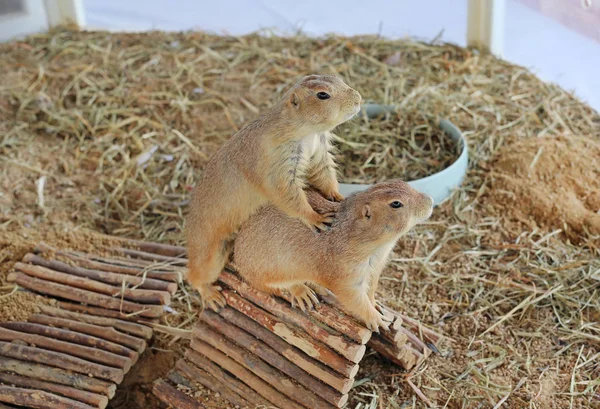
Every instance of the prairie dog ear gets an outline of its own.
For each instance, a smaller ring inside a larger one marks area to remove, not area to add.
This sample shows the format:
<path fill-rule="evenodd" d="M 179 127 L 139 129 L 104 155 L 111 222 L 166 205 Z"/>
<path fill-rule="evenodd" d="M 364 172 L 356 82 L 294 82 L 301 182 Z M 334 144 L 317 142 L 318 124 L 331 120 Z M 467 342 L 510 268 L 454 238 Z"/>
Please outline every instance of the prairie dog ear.
<path fill-rule="evenodd" d="M 371 219 L 371 209 L 369 205 L 370 204 L 365 204 L 362 209 L 362 214 L 363 218 Z"/>
<path fill-rule="evenodd" d="M 289 100 L 288 102 L 290 106 L 296 109 L 299 109 L 300 101 L 300 99 L 296 93 L 292 93 L 289 98 Z"/>

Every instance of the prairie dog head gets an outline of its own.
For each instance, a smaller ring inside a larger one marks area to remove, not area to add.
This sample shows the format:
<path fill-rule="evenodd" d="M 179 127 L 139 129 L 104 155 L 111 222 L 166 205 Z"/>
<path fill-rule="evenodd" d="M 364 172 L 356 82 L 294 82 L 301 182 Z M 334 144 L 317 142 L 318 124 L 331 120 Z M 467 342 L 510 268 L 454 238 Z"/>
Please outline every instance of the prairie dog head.
<path fill-rule="evenodd" d="M 297 122 L 309 132 L 319 133 L 328 131 L 350 119 L 359 112 L 362 99 L 360 93 L 345 84 L 339 77 L 331 75 L 310 75 L 304 77 L 288 90 L 284 96 L 283 102 L 286 106 L 288 119 Z"/>
<path fill-rule="evenodd" d="M 342 204 L 340 222 L 352 223 L 355 234 L 364 237 L 365 241 L 384 242 L 396 240 L 417 224 L 426 220 L 431 216 L 433 208 L 433 200 L 429 195 L 419 192 L 401 180 L 393 180 L 376 184 L 370 188 L 347 198 Z"/>

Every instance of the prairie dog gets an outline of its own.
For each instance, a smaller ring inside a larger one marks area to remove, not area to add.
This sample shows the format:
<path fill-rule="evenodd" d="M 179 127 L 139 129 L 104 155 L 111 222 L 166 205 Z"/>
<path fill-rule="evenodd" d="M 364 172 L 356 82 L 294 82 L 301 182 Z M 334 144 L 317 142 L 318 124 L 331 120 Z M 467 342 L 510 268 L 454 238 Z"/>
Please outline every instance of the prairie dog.
<path fill-rule="evenodd" d="M 291 217 L 299 219 L 307 226 L 315 226 L 322 229 L 332 220 L 332 215 L 316 213 L 309 204 L 303 189 L 309 185 L 317 189 L 325 196 L 337 200 L 344 200 L 339 192 L 335 166 L 331 153 L 330 130 L 350 119 L 360 111 L 361 95 L 336 76 L 324 75 L 311 75 L 303 78 L 290 88 L 279 102 L 257 119 L 240 130 L 216 152 L 207 164 L 193 193 L 186 227 L 187 247 L 189 259 L 187 281 L 199 291 L 204 307 L 208 306 L 217 311 L 225 302 L 217 287 L 213 285 L 228 260 L 234 237 L 241 224 L 261 207 L 269 202 Z"/>
<path fill-rule="evenodd" d="M 404 182 L 396 180 L 376 184 L 367 190 L 350 196 L 340 203 L 331 203 L 310 193 L 315 208 L 339 207 L 330 230 L 318 233 L 308 228 L 297 220 L 289 217 L 273 206 L 266 206 L 254 215 L 241 227 L 235 243 L 233 254 L 233 265 L 244 279 L 258 289 L 276 294 L 283 290 L 289 291 L 295 304 L 299 304 L 302 309 L 309 308 L 318 300 L 313 290 L 324 287 L 332 292 L 346 310 L 364 322 L 368 328 L 376 331 L 389 325 L 376 307 L 375 296 L 380 275 L 397 240 L 416 224 L 429 218 L 433 208 L 433 198 L 414 189 Z"/>

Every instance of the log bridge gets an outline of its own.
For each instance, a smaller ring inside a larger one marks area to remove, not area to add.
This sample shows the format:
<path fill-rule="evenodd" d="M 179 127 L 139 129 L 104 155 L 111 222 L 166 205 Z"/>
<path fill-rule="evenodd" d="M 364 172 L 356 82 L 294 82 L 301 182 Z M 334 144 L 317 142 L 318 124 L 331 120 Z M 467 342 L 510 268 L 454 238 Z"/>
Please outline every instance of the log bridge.
<path fill-rule="evenodd" d="M 45 305 L 25 322 L 0 322 L 0 408 L 73 409 L 105 408 L 125 376 L 144 351 L 153 334 L 152 323 L 164 314 L 183 277 L 187 260 L 183 247 L 114 238 L 123 244 L 98 255 L 53 248 L 42 242 L 18 264 L 8 278 L 24 289 L 56 299 L 53 305 Z M 191 332 L 189 347 L 166 378 L 155 381 L 153 392 L 163 403 L 177 409 L 202 408 L 203 404 L 196 396 L 200 385 L 212 390 L 240 408 L 275 407 L 285 409 L 340 408 L 346 403 L 361 361 L 369 347 L 406 371 L 415 370 L 437 347 L 444 337 L 414 320 L 380 304 L 381 309 L 393 322 L 390 331 L 373 333 L 342 310 L 333 297 L 321 297 L 322 303 L 306 313 L 292 307 L 289 299 L 271 296 L 248 286 L 235 272 L 228 270 L 221 273 L 220 282 L 228 305 L 218 313 L 204 311 Z"/>

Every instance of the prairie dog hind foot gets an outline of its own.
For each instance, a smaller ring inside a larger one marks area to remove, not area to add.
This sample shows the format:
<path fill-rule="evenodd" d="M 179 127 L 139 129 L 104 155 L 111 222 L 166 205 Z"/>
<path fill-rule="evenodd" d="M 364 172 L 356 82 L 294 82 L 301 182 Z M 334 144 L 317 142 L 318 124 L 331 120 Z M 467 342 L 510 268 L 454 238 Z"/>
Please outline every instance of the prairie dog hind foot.
<path fill-rule="evenodd" d="M 302 311 L 306 311 L 314 308 L 314 306 L 320 304 L 320 302 L 315 293 L 308 285 L 304 284 L 295 284 L 288 289 L 291 295 L 292 307 L 299 307 Z"/>
<path fill-rule="evenodd" d="M 222 287 L 210 284 L 204 284 L 197 287 L 197 289 L 200 295 L 203 309 L 209 308 L 216 312 L 217 312 L 226 305 L 225 299 L 221 293 Z"/>

